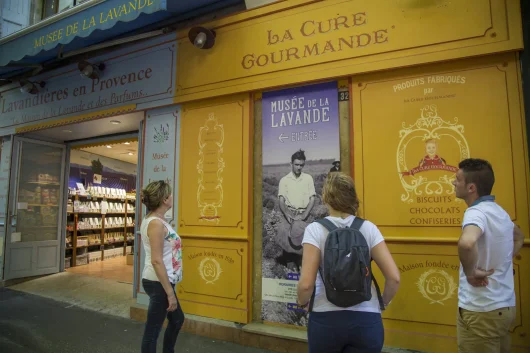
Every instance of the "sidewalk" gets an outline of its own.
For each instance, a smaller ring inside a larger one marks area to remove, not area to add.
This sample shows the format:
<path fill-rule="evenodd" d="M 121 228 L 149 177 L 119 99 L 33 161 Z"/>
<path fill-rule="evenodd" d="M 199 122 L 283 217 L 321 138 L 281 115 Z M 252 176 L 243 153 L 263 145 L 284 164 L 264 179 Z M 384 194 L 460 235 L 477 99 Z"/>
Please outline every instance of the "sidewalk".
<path fill-rule="evenodd" d="M 92 277 L 66 272 L 39 278 L 10 286 L 9 289 L 51 299 L 65 304 L 62 308 L 77 308 L 84 309 L 101 314 L 110 315 L 131 322 L 131 307 L 136 307 L 136 302 L 132 297 L 132 284 L 123 283 L 112 280 Z M 288 351 L 289 347 L 294 344 L 298 349 L 302 342 L 292 342 L 288 339 L 280 339 L 281 335 L 264 331 L 275 331 L 277 327 L 259 324 L 249 324 L 242 329 L 246 340 L 259 340 L 262 344 L 249 344 L 242 342 L 248 347 L 240 346 L 238 340 L 233 340 L 232 346 L 242 347 L 244 352 L 269 352 L 265 350 L 260 350 L 251 346 L 282 352 Z M 187 331 L 197 333 L 197 336 L 187 333 L 184 337 L 200 337 L 208 342 L 218 342 L 229 343 L 223 337 L 229 336 L 230 330 L 222 325 L 235 324 L 213 319 L 202 318 L 188 315 L 187 328 L 195 328 Z M 389 347 L 385 347 L 383 353 L 423 353 L 413 351 Z M 143 325 L 142 318 L 134 318 L 140 321 L 134 323 Z M 0 316 L 0 330 L 2 329 L 1 324 L 3 317 Z M 0 301 L 0 312 L 2 312 L 2 305 Z M 301 337 L 297 337 L 297 341 L 302 341 Z M 301 331 L 296 330 L 299 336 Z M 217 338 L 212 340 L 211 335 Z M 284 347 L 278 347 L 279 343 Z"/>
<path fill-rule="evenodd" d="M 141 341 L 143 333 L 143 323 L 79 308 L 78 307 L 6 288 L 0 288 L 0 352 L 22 353 L 136 353 L 140 351 Z M 182 332 L 178 337 L 176 352 L 205 353 L 272 353 L 265 350 L 252 348 L 189 334 Z"/>

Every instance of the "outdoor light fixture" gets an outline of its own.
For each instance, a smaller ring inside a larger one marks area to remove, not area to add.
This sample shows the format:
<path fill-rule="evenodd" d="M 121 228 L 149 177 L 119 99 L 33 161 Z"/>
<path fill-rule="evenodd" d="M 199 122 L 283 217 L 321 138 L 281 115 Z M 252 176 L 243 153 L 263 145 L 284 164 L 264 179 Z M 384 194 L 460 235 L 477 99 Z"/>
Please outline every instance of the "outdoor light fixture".
<path fill-rule="evenodd" d="M 188 37 L 191 43 L 196 47 L 200 49 L 209 49 L 213 47 L 215 43 L 215 38 L 216 36 L 215 31 L 202 27 L 194 27 L 189 30 Z"/>
<path fill-rule="evenodd" d="M 94 80 L 94 79 L 98 79 L 100 75 L 100 72 L 104 70 L 105 69 L 105 65 L 106 64 L 102 63 L 96 65 L 90 63 L 86 61 L 82 61 L 78 63 L 78 68 L 80 72 L 82 77 L 86 77 L 91 79 Z"/>
<path fill-rule="evenodd" d="M 33 95 L 38 93 L 40 91 L 39 90 L 38 86 L 42 88 L 45 86 L 45 82 L 42 81 L 38 83 L 34 83 L 30 81 L 26 80 L 21 80 L 19 81 L 20 87 L 20 91 L 23 93 L 28 93 Z"/>

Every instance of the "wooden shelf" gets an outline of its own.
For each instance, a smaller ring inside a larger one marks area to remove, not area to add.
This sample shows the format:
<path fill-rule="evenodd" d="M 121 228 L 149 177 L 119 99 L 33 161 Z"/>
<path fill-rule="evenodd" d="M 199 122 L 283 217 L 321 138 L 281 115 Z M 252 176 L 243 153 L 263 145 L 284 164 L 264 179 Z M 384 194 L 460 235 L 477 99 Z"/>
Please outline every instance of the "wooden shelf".
<path fill-rule="evenodd" d="M 86 248 L 89 246 L 76 246 L 75 248 L 77 249 L 75 250 L 80 249 Z M 65 250 L 73 250 L 73 247 L 66 247 Z"/>
<path fill-rule="evenodd" d="M 110 227 L 100 228 L 78 229 L 77 228 L 78 233 L 80 231 L 93 231 L 110 230 L 121 229 L 126 228 L 130 228 L 135 226 L 133 225 L 127 226 L 123 225 L 125 226 Z M 71 232 L 73 232 L 73 230 L 68 230 Z"/>
<path fill-rule="evenodd" d="M 123 232 L 124 240 L 94 244 L 90 244 L 78 248 L 90 248 L 95 250 L 90 252 L 101 251 L 101 261 L 104 261 L 104 256 L 105 246 L 112 245 L 116 245 L 115 249 L 123 248 L 123 255 L 126 255 L 126 251 L 128 244 L 134 243 L 134 239 L 127 239 L 127 235 L 130 230 L 127 228 L 132 228 L 136 225 L 123 225 L 111 227 L 105 227 L 104 225 L 105 217 L 116 215 L 127 217 L 135 217 L 135 211 L 128 213 L 127 209 L 130 201 L 136 202 L 136 199 L 108 198 L 104 198 L 108 201 L 119 201 L 124 202 L 124 212 L 109 212 L 105 214 L 101 214 L 100 212 L 67 212 L 67 214 L 74 216 L 74 229 L 68 231 L 71 235 L 72 248 L 66 248 L 76 253 L 77 246 L 76 246 L 78 238 L 87 238 L 95 234 L 100 234 L 100 239 L 104 239 L 105 233 L 118 233 Z M 99 228 L 77 229 L 79 223 L 80 215 L 92 215 L 102 219 L 103 227 Z M 69 199 L 77 201 L 81 198 L 87 199 L 89 197 L 93 200 L 102 199 L 105 197 L 94 197 L 87 195 L 69 195 Z M 76 256 L 72 256 L 71 262 L 71 267 L 76 267 Z M 82 234 L 87 234 L 86 231 L 92 231 L 92 235 L 79 235 Z M 110 232 L 105 231 L 110 230 Z"/>
<path fill-rule="evenodd" d="M 41 185 L 50 186 L 60 186 L 60 183 L 56 182 L 43 182 L 33 181 L 24 182 L 27 184 Z"/>
<path fill-rule="evenodd" d="M 136 201 L 136 199 L 123 198 L 117 197 L 98 196 L 86 195 L 76 195 L 80 198 L 102 199 L 106 199 L 108 201 L 119 201 L 123 202 L 128 201 Z M 75 196 L 73 195 L 69 195 L 69 198 L 75 198 Z"/>
<path fill-rule="evenodd" d="M 71 214 L 88 215 L 95 215 L 99 216 L 103 215 L 99 212 L 67 212 L 67 214 Z M 127 214 L 129 213 L 121 212 L 109 212 L 104 215 L 127 215 L 129 216 L 127 217 L 135 217 L 135 214 L 133 213 Z"/>
<path fill-rule="evenodd" d="M 102 243 L 99 243 L 95 244 L 91 244 L 83 246 L 77 246 L 76 249 L 81 249 L 94 247 L 103 245 L 101 244 Z M 125 242 L 122 240 L 114 242 L 106 242 L 103 244 L 104 245 L 123 244 Z M 65 250 L 73 250 L 73 247 L 66 247 Z M 134 241 L 134 239 L 130 239 L 132 240 L 127 240 L 128 243 Z M 100 250 L 95 250 L 92 252 L 98 251 Z"/>

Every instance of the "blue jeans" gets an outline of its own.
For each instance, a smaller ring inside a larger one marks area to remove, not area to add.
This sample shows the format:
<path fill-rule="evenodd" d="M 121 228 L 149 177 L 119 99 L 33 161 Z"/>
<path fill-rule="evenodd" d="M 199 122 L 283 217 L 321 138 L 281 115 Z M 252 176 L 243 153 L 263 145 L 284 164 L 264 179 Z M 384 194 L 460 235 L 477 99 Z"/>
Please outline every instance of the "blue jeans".
<path fill-rule="evenodd" d="M 310 313 L 308 328 L 308 337 L 309 353 L 380 353 L 383 347 L 384 339 L 384 330 L 381 316 L 379 313 L 359 312 L 342 310 L 344 311 L 314 312 Z"/>
<path fill-rule="evenodd" d="M 180 330 L 184 322 L 184 315 L 179 302 L 177 309 L 171 313 L 166 310 L 169 306 L 167 295 L 161 283 L 157 281 L 151 281 L 146 279 L 142 279 L 143 286 L 150 299 L 147 316 L 147 320 L 142 341 L 141 353 L 156 353 L 158 337 L 162 328 L 165 319 L 167 316 L 168 324 L 164 335 L 163 348 L 163 353 L 174 353 L 176 341 Z"/>

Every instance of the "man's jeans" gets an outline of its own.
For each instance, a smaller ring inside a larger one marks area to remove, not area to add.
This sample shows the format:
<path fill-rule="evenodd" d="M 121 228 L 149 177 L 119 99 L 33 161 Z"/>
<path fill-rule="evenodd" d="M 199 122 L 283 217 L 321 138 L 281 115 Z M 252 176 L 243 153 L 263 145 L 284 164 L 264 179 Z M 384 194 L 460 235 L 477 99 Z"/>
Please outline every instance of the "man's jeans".
<path fill-rule="evenodd" d="M 156 353 L 157 341 L 166 316 L 168 320 L 168 324 L 164 335 L 163 348 L 163 353 L 174 353 L 177 338 L 184 321 L 184 315 L 179 302 L 177 309 L 171 313 L 166 310 L 169 306 L 166 292 L 160 282 L 142 279 L 143 286 L 150 299 L 144 334 L 142 342 L 141 353 Z"/>

